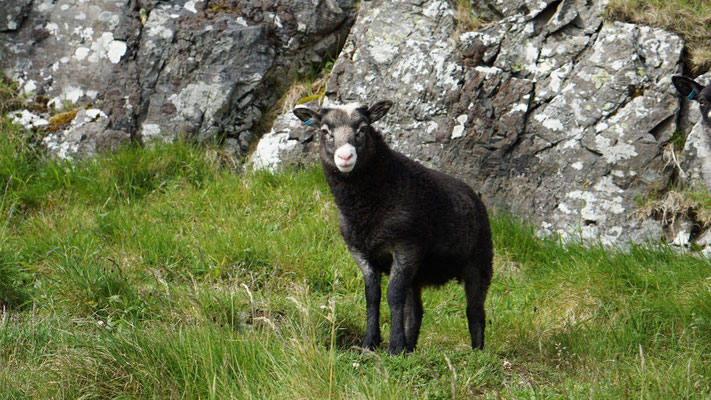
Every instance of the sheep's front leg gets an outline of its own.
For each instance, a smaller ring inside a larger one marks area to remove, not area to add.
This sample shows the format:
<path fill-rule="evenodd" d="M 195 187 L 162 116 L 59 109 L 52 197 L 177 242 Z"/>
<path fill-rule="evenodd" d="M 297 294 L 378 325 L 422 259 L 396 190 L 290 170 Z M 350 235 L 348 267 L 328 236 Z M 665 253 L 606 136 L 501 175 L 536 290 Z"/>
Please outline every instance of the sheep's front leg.
<path fill-rule="evenodd" d="M 391 317 L 391 327 L 389 349 L 389 354 L 399 354 L 404 350 L 406 345 L 405 326 L 405 314 L 406 302 L 408 295 L 412 289 L 412 281 L 418 266 L 418 258 L 416 254 L 410 251 L 396 251 L 393 256 L 393 260 L 387 292 L 387 298 L 390 309 Z"/>
<path fill-rule="evenodd" d="M 381 340 L 379 321 L 381 294 L 381 277 L 380 272 L 375 270 L 370 263 L 368 263 L 361 253 L 351 250 L 352 255 L 362 272 L 365 283 L 366 311 L 367 317 L 366 330 L 362 348 L 373 350 L 380 344 Z"/>

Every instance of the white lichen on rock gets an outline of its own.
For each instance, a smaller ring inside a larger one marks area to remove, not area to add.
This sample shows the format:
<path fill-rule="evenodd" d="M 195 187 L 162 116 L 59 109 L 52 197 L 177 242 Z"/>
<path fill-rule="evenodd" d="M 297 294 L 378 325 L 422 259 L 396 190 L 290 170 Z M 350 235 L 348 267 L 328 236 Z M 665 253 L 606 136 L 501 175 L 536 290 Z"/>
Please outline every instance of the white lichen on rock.
<path fill-rule="evenodd" d="M 48 120 L 28 110 L 20 110 L 15 112 L 9 113 L 10 118 L 13 123 L 18 124 L 28 129 L 41 128 L 49 124 Z"/>

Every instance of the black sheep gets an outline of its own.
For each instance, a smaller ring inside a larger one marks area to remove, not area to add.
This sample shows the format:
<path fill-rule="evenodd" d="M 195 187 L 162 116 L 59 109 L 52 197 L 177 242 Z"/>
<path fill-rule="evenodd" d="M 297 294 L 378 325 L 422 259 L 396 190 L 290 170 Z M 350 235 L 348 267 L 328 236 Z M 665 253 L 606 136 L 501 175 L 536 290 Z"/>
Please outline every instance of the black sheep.
<path fill-rule="evenodd" d="M 688 99 L 698 101 L 702 117 L 703 125 L 706 130 L 711 130 L 711 85 L 704 86 L 692 79 L 679 75 L 672 76 L 672 82 L 679 93 Z"/>
<path fill-rule="evenodd" d="M 390 354 L 398 354 L 405 350 L 412 351 L 416 346 L 423 314 L 421 291 L 424 286 L 439 286 L 453 279 L 464 282 L 467 301 L 467 318 L 473 348 L 483 348 L 485 324 L 484 302 L 491 281 L 493 252 L 489 222 L 485 206 L 475 192 L 464 182 L 426 167 L 389 148 L 382 136 L 372 125 L 386 114 L 392 105 L 392 101 L 380 101 L 369 107 L 359 104 L 327 107 L 317 111 L 304 107 L 294 108 L 293 113 L 306 124 L 320 129 L 320 157 L 325 175 L 339 211 L 339 223 L 342 236 L 364 276 L 367 314 L 367 324 L 363 347 L 371 350 L 380 344 L 379 310 L 381 295 L 381 274 L 390 274 L 386 297 L 391 311 Z"/>

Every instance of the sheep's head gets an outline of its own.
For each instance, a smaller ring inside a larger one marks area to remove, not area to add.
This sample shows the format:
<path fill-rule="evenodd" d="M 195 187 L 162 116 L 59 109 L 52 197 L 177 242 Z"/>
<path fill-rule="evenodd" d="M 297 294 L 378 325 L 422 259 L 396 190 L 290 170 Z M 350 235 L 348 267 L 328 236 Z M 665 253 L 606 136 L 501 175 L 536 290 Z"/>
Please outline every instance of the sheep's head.
<path fill-rule="evenodd" d="M 683 76 L 677 75 L 672 77 L 672 81 L 678 92 L 683 96 L 691 100 L 696 100 L 699 104 L 704 124 L 711 127 L 711 85 L 704 86 L 693 80 Z"/>
<path fill-rule="evenodd" d="M 341 173 L 349 173 L 355 169 L 359 159 L 366 155 L 371 142 L 373 129 L 371 124 L 379 120 L 386 114 L 393 104 L 390 100 L 383 100 L 369 106 L 358 103 L 350 103 L 345 105 L 331 106 L 324 107 L 318 111 L 305 107 L 298 107 L 293 110 L 294 114 L 308 126 L 319 128 L 319 137 L 321 145 L 321 158 L 323 162 L 336 167 Z"/>

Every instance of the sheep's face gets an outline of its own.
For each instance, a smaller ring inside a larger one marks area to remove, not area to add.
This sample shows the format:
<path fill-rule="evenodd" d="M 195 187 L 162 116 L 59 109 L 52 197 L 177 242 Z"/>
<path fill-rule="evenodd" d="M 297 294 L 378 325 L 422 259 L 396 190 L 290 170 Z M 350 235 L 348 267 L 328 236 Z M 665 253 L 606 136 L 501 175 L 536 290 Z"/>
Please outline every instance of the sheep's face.
<path fill-rule="evenodd" d="M 698 101 L 704 124 L 711 127 L 711 85 L 704 86 L 689 78 L 682 76 L 673 76 L 672 81 L 678 92 L 683 96 L 691 100 Z"/>
<path fill-rule="evenodd" d="M 392 105 L 392 101 L 378 101 L 370 107 L 359 103 L 350 103 L 345 105 L 329 106 L 317 111 L 304 107 L 298 107 L 293 110 L 294 114 L 307 125 L 319 128 L 319 135 L 321 146 L 321 156 L 322 160 L 342 173 L 349 173 L 357 168 L 360 159 L 361 165 L 368 151 L 373 129 L 371 124 L 383 117 Z"/>

